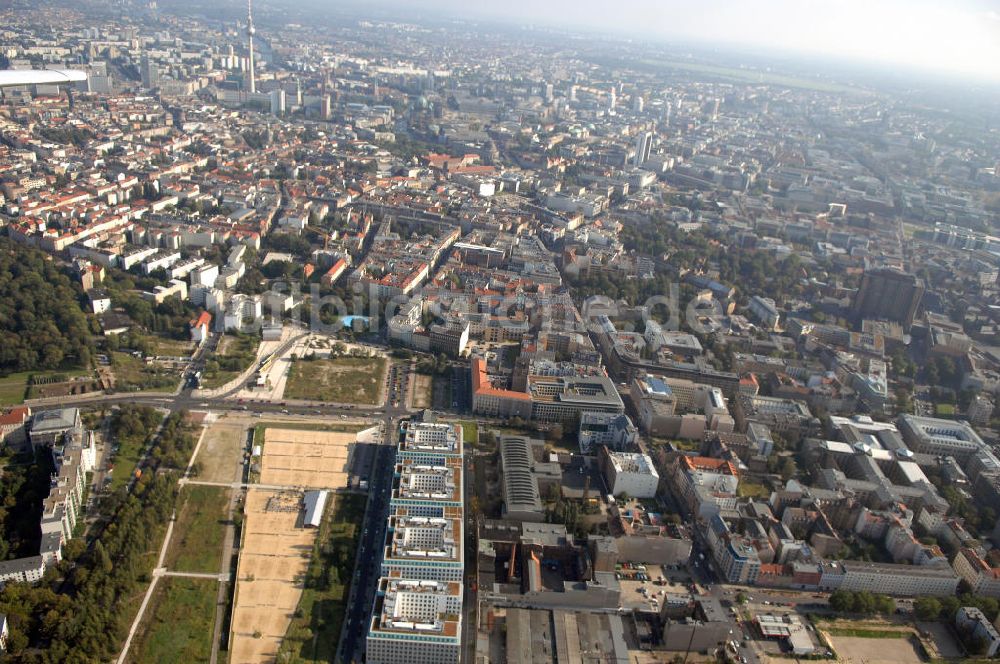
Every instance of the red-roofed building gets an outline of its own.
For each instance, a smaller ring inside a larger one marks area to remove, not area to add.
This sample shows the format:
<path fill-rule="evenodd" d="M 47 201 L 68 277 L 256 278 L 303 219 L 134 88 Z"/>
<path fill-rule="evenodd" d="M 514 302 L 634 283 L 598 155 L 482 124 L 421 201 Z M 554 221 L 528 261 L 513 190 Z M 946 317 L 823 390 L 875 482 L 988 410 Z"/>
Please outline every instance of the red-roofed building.
<path fill-rule="evenodd" d="M 671 475 L 677 493 L 683 497 L 691 511 L 701 517 L 707 519 L 719 513 L 733 511 L 736 507 L 739 478 L 738 470 L 730 460 L 716 458 L 680 456 L 672 469 Z"/>
<path fill-rule="evenodd" d="M 197 318 L 191 321 L 190 325 L 191 339 L 199 345 L 203 343 L 208 338 L 211 326 L 212 315 L 204 310 Z"/>
<path fill-rule="evenodd" d="M 471 363 L 471 378 L 473 398 L 473 409 L 474 413 L 495 417 L 520 417 L 524 419 L 530 419 L 532 412 L 532 400 L 530 395 L 526 393 L 495 387 L 491 381 L 486 369 L 486 362 L 480 358 L 474 358 Z"/>
<path fill-rule="evenodd" d="M 26 440 L 26 423 L 30 418 L 32 413 L 30 407 L 22 406 L 17 406 L 0 415 L 0 439 L 5 445 L 21 447 Z"/>
<path fill-rule="evenodd" d="M 326 286 L 331 287 L 336 282 L 346 269 L 348 265 L 345 259 L 341 258 L 321 277 L 321 283 Z"/>

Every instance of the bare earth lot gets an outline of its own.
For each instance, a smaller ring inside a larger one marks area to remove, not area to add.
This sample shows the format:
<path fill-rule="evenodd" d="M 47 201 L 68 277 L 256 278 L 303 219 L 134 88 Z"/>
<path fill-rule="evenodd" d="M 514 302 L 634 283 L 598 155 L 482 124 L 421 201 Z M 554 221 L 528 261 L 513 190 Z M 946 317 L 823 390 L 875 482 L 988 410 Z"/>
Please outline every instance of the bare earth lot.
<path fill-rule="evenodd" d="M 888 638 L 870 638 L 839 636 L 829 636 L 835 651 L 839 657 L 839 661 L 849 664 L 920 664 L 922 661 L 913 643 L 907 638 L 894 639 Z"/>
<path fill-rule="evenodd" d="M 414 374 L 410 377 L 414 381 L 413 388 L 413 396 L 412 407 L 417 408 L 430 408 L 432 405 L 432 376 L 420 374 Z"/>
<path fill-rule="evenodd" d="M 260 484 L 315 488 L 337 488 L 346 486 L 350 448 L 356 440 L 356 434 L 350 433 L 270 428 L 266 428 Z"/>
<path fill-rule="evenodd" d="M 237 572 L 237 583 L 232 620 L 231 662 L 235 664 L 255 664 L 275 661 L 282 641 L 288 629 L 302 594 L 317 530 L 302 527 L 302 492 L 298 490 L 267 490 L 252 488 L 247 493 L 244 522 L 244 540 Z M 260 484 L 299 487 L 337 489 L 346 485 L 348 465 L 356 434 L 352 433 L 269 427 L 265 429 Z"/>
<path fill-rule="evenodd" d="M 206 432 L 196 459 L 200 469 L 198 479 L 223 482 L 240 481 L 242 471 L 240 460 L 246 437 L 249 419 L 242 417 L 227 416 L 218 420 L 210 426 Z"/>
<path fill-rule="evenodd" d="M 283 398 L 375 405 L 378 400 L 386 366 L 386 359 L 379 357 L 371 358 L 341 357 L 336 359 L 299 360 L 292 363 L 283 394 Z"/>
<path fill-rule="evenodd" d="M 247 496 L 245 515 L 245 539 L 237 573 L 237 585 L 232 623 L 231 662 L 235 664 L 255 664 L 274 661 L 297 605 L 303 588 L 302 579 L 307 569 L 317 530 L 301 527 L 300 493 L 251 490 Z"/>

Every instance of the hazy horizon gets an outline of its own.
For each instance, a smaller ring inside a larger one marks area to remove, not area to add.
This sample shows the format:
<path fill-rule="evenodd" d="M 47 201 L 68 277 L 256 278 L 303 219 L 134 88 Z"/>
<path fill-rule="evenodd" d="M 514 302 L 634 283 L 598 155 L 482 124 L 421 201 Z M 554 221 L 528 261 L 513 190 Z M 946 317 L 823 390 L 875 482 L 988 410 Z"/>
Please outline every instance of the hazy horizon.
<path fill-rule="evenodd" d="M 517 24 L 605 31 L 619 36 L 631 34 L 637 39 L 665 39 L 718 47 L 777 53 L 803 53 L 839 60 L 847 64 L 870 63 L 1000 83 L 1000 4 L 978 0 L 955 0 L 947 4 L 925 0 L 840 0 L 830 4 L 815 0 L 763 0 L 757 3 L 738 3 L 733 0 L 704 0 L 696 5 L 675 0 L 636 0 L 626 5 L 604 0 L 509 0 L 503 4 L 471 5 L 459 0 L 426 0 L 413 4 L 401 4 L 396 0 L 378 0 L 350 5 L 370 9 L 395 7 L 409 15 L 422 13 L 459 19 L 494 19 Z M 314 4 L 332 6 L 347 4 L 328 0 L 313 0 Z"/>

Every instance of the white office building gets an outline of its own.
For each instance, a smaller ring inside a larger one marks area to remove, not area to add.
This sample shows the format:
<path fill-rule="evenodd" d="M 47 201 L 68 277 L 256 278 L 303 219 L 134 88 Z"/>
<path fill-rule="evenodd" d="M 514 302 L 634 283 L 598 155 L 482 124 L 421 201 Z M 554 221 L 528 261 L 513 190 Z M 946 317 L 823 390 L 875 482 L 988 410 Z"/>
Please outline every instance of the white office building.
<path fill-rule="evenodd" d="M 638 453 L 610 452 L 606 447 L 602 447 L 599 456 L 599 463 L 609 490 L 615 496 L 626 494 L 631 497 L 640 498 L 653 498 L 656 494 L 659 482 L 659 476 L 650 457 L 646 454 Z"/>
<path fill-rule="evenodd" d="M 457 582 L 423 581 L 381 578 L 366 643 L 366 661 L 371 664 L 457 664 L 461 658 L 462 583 Z"/>
<path fill-rule="evenodd" d="M 445 517 L 425 517 L 407 516 L 405 508 L 398 510 L 389 519 L 381 569 L 382 577 L 443 581 L 462 581 L 464 565 L 462 539 L 462 515 L 460 509 L 451 508 L 445 511 Z"/>

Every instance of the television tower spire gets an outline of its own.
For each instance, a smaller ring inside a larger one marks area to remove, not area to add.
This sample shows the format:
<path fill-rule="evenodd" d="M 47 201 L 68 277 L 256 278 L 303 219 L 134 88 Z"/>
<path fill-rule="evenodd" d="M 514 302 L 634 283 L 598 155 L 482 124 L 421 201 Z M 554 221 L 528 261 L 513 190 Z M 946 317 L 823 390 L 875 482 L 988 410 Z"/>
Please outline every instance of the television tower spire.
<path fill-rule="evenodd" d="M 248 0 L 247 31 L 249 44 L 249 94 L 256 94 L 255 66 L 254 57 L 254 46 L 253 41 L 256 30 L 253 23 L 252 10 L 252 0 Z"/>

